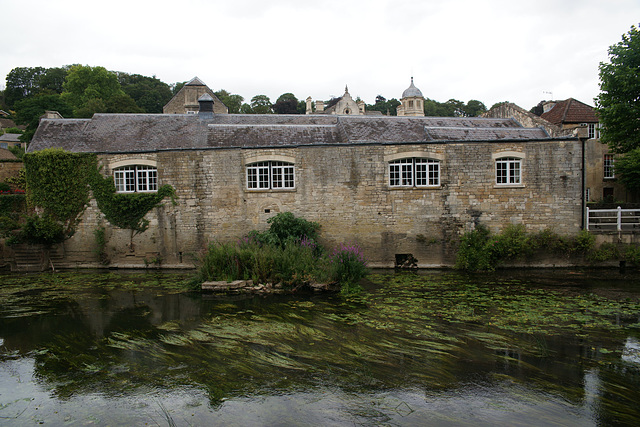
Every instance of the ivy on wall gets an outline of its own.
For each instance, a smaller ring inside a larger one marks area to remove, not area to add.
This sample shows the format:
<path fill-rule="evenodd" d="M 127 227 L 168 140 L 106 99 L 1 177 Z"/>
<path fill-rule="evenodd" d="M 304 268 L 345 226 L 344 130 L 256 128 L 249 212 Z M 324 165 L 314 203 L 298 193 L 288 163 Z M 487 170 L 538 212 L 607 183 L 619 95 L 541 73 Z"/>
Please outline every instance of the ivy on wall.
<path fill-rule="evenodd" d="M 23 229 L 22 238 L 31 243 L 41 243 L 50 244 L 65 240 L 73 234 L 80 217 L 90 199 L 90 192 L 88 179 L 97 168 L 97 156 L 93 154 L 67 152 L 61 149 L 48 149 L 33 153 L 29 153 L 24 156 L 25 174 L 27 185 L 27 203 L 36 210 L 37 214 L 28 218 L 27 225 Z"/>
<path fill-rule="evenodd" d="M 99 173 L 94 173 L 91 182 L 91 187 L 99 209 L 104 214 L 106 219 L 113 225 L 125 229 L 130 229 L 133 235 L 144 232 L 148 228 L 149 222 L 144 217 L 151 209 L 157 206 L 166 197 L 170 197 L 175 205 L 175 191 L 172 186 L 168 185 L 161 186 L 156 193 L 116 193 L 114 182 L 112 177 L 104 177 Z"/>
<path fill-rule="evenodd" d="M 100 210 L 111 224 L 117 227 L 131 230 L 131 239 L 134 235 L 144 232 L 150 223 L 143 217 L 166 197 L 170 197 L 175 205 L 175 190 L 169 185 L 164 185 L 155 193 L 132 193 L 126 194 L 116 193 L 113 177 L 103 177 L 98 167 L 97 156 L 91 153 L 73 153 L 58 149 L 47 149 L 33 153 L 29 153 L 24 156 L 28 204 L 38 213 L 29 217 L 25 226 L 22 230 L 21 240 L 33 243 L 51 244 L 61 242 L 71 236 L 93 193 Z"/>

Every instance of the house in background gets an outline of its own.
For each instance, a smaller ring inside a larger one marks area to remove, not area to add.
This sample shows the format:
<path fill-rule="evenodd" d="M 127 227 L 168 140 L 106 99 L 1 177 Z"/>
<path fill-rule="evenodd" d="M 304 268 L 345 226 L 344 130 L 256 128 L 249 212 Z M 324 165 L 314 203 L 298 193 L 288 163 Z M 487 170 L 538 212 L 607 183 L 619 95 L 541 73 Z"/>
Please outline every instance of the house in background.
<path fill-rule="evenodd" d="M 6 149 L 11 148 L 17 146 L 19 147 L 22 146 L 22 142 L 18 140 L 21 135 L 22 134 L 7 133 L 4 134 L 0 135 L 0 148 Z"/>
<path fill-rule="evenodd" d="M 350 115 L 378 115 L 382 113 L 378 112 L 370 112 L 365 110 L 365 102 L 361 100 L 354 100 L 350 94 L 347 86 L 345 86 L 345 92 L 340 98 L 334 98 L 325 105 L 324 101 L 319 100 L 315 102 L 315 111 L 311 96 L 306 99 L 306 114 Z"/>
<path fill-rule="evenodd" d="M 228 114 L 228 109 L 219 99 L 210 88 L 197 77 L 195 77 L 185 84 L 172 98 L 163 108 L 163 114 L 197 114 L 199 110 L 199 106 L 198 99 L 206 93 L 213 98 L 213 112 L 216 114 Z"/>
<path fill-rule="evenodd" d="M 498 104 L 483 115 L 483 117 L 505 118 L 512 117 L 524 125 L 542 127 L 551 136 L 566 136 L 575 135 L 585 139 L 585 198 L 587 202 L 597 202 L 601 201 L 610 202 L 635 202 L 637 197 L 616 181 L 614 167 L 615 157 L 606 144 L 601 143 L 599 136 L 599 122 L 594 108 L 573 98 L 559 101 L 543 101 L 538 105 L 540 116 L 507 102 Z"/>

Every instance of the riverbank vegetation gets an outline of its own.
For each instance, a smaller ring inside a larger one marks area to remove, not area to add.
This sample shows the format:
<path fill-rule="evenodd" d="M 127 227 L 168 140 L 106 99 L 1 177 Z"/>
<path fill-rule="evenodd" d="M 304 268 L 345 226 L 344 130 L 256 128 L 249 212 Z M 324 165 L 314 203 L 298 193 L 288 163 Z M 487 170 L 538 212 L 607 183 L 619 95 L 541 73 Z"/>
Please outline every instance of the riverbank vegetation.
<path fill-rule="evenodd" d="M 210 244 L 207 251 L 201 258 L 201 265 L 193 282 L 198 285 L 206 281 L 252 280 L 256 283 L 279 285 L 286 289 L 295 290 L 305 287 L 312 283 L 335 283 L 343 294 L 356 293 L 360 288 L 359 282 L 367 273 L 366 261 L 358 245 L 348 245 L 342 244 L 329 251 L 317 243 L 317 234 L 320 224 L 295 217 L 290 211 L 276 215 L 268 220 L 269 229 L 264 232 L 252 231 L 245 237 L 234 243 L 215 242 Z"/>
<path fill-rule="evenodd" d="M 548 229 L 535 233 L 527 232 L 523 225 L 509 225 L 501 233 L 493 234 L 484 226 L 478 225 L 474 230 L 464 233 L 461 238 L 456 257 L 455 267 L 460 270 L 473 271 L 493 271 L 498 267 L 506 263 L 516 261 L 525 261 L 540 253 L 553 254 L 567 258 L 573 256 L 583 257 L 587 262 L 594 264 L 599 262 L 614 261 L 624 261 L 632 265 L 640 265 L 640 246 L 608 243 L 597 245 L 594 235 L 585 230 L 580 231 L 576 236 L 562 236 Z"/>

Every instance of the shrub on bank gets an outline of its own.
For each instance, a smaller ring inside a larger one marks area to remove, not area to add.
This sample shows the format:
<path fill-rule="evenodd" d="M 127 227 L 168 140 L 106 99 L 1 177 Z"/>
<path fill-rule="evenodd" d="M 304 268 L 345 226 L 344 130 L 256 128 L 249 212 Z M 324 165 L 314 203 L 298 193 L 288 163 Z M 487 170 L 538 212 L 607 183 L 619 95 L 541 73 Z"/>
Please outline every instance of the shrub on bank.
<path fill-rule="evenodd" d="M 488 229 L 482 225 L 478 225 L 474 230 L 467 232 L 462 235 L 456 256 L 455 268 L 468 271 L 493 271 L 501 262 L 519 259 L 526 259 L 540 252 L 552 253 L 561 256 L 569 256 L 573 254 L 579 254 L 592 263 L 623 259 L 634 265 L 640 265 L 640 248 L 636 245 L 629 245 L 621 249 L 617 245 L 605 243 L 596 248 L 594 235 L 585 230 L 580 231 L 575 237 L 562 236 L 548 229 L 535 233 L 528 233 L 523 225 L 511 225 L 507 227 L 500 233 L 492 235 Z"/>
<path fill-rule="evenodd" d="M 320 226 L 316 223 L 296 218 L 289 212 L 279 214 L 269 220 L 270 228 L 264 232 L 251 231 L 246 237 L 235 243 L 212 243 L 202 258 L 196 282 L 216 281 L 252 280 L 256 283 L 265 283 L 279 284 L 288 289 L 296 289 L 313 282 L 326 283 L 337 283 L 343 293 L 351 293 L 359 290 L 359 281 L 367 274 L 366 261 L 359 247 L 355 245 L 341 245 L 328 254 L 316 241 L 318 230 Z"/>

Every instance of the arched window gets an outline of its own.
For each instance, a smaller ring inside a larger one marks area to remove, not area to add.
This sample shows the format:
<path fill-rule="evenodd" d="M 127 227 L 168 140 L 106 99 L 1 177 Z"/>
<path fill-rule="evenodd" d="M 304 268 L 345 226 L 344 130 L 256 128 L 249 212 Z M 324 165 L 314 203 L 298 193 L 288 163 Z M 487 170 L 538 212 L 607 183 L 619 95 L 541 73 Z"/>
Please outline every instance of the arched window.
<path fill-rule="evenodd" d="M 389 187 L 435 187 L 440 186 L 440 161 L 435 159 L 413 157 L 395 160 L 389 162 Z"/>
<path fill-rule="evenodd" d="M 155 166 L 145 165 L 128 165 L 113 169 L 114 181 L 117 192 L 129 193 L 132 192 L 150 192 L 158 190 L 158 180 L 157 169 Z"/>
<path fill-rule="evenodd" d="M 247 189 L 252 190 L 277 189 L 291 189 L 295 188 L 295 172 L 293 163 L 278 161 L 263 161 L 252 163 L 246 165 Z"/>

